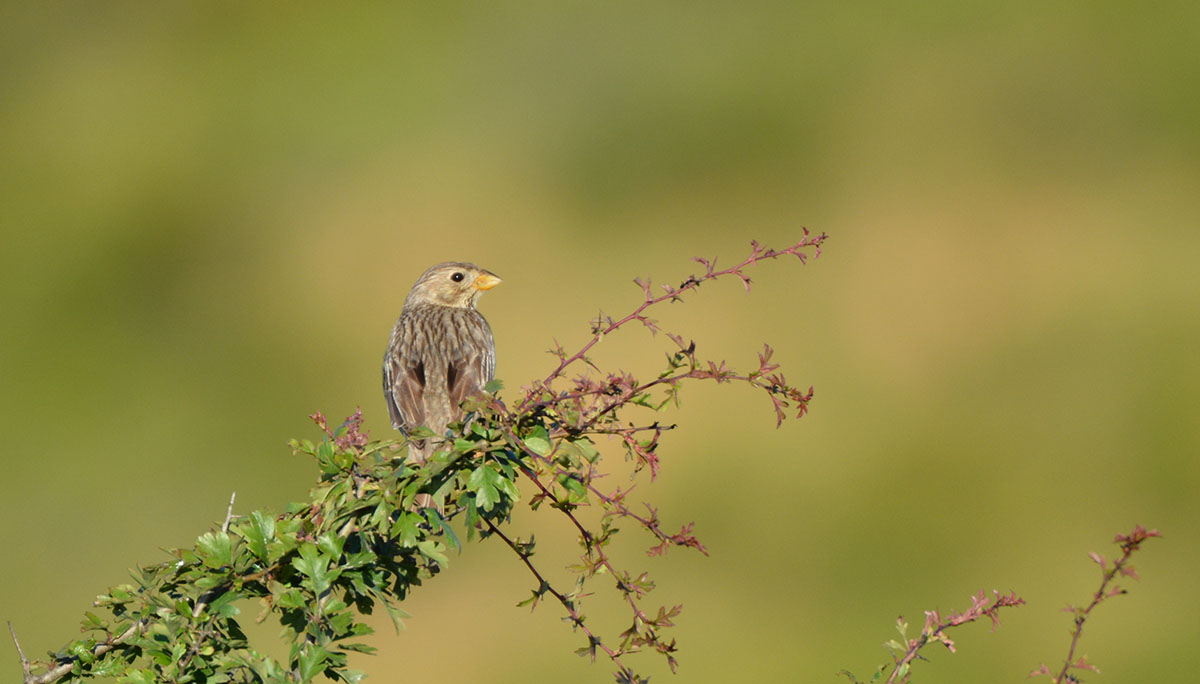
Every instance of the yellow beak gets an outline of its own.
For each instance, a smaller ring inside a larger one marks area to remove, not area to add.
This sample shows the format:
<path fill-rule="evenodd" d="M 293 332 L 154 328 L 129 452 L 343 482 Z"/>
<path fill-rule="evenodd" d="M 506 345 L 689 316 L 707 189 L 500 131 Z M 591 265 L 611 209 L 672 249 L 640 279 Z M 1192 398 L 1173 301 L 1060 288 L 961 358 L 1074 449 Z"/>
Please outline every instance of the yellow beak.
<path fill-rule="evenodd" d="M 500 278 L 490 273 L 483 273 L 476 278 L 473 284 L 477 290 L 484 291 L 491 289 L 502 282 Z"/>

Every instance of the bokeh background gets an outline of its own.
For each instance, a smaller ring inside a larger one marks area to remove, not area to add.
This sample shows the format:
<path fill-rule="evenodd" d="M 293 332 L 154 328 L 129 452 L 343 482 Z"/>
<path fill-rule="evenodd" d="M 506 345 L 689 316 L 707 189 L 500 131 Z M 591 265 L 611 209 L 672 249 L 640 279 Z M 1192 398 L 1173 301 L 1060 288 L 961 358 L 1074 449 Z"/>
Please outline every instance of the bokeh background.
<path fill-rule="evenodd" d="M 4 442 L 0 495 L 0 617 L 15 622 L 28 653 L 65 644 L 94 595 L 219 521 L 233 489 L 241 512 L 304 498 L 315 468 L 286 447 L 288 437 L 315 435 L 308 412 L 344 417 L 361 404 L 376 437 L 389 432 L 379 388 L 379 359 L 407 288 L 425 266 L 447 259 L 475 260 L 506 278 L 481 304 L 493 326 L 508 396 L 550 368 L 550 342 L 580 343 L 595 312 L 623 313 L 640 300 L 633 276 L 676 282 L 695 269 L 691 256 L 741 259 L 751 238 L 779 247 L 798 240 L 801 226 L 833 236 L 819 261 L 758 266 L 749 296 L 734 282 L 714 285 L 660 313 L 664 326 L 699 340 L 700 352 L 746 368 L 768 341 L 793 382 L 817 387 L 811 415 L 776 431 L 769 401 L 745 388 L 696 385 L 686 391 L 658 482 L 640 486 L 673 526 L 691 520 L 712 554 L 648 559 L 635 532 L 623 540 L 626 566 L 653 571 L 663 603 L 682 602 L 679 675 L 646 655 L 639 665 L 658 682 L 831 681 L 842 667 L 868 678 L 900 613 L 919 626 L 923 610 L 963 608 L 976 589 L 1014 590 L 1028 601 L 994 633 L 975 625 L 958 631 L 958 654 L 936 651 L 917 671 L 920 681 L 1012 682 L 1066 654 L 1070 618 L 1060 607 L 1088 599 L 1100 575 L 1086 556 L 1138 522 L 1163 530 L 1136 561 L 1143 580 L 1094 616 L 1081 649 L 1104 670 L 1093 681 L 1193 682 L 1198 602 L 1200 394 L 1200 6 L 1193 3 L 521 3 L 372 6 L 33 2 L 0 10 L 0 417 Z M 532 585 L 503 547 L 474 544 L 404 606 L 414 617 L 400 637 L 381 621 L 377 657 L 361 659 L 374 681 L 610 682 L 608 663 L 588 664 L 571 653 L 580 644 L 550 604 L 534 613 L 512 607 Z M 652 367 L 664 343 L 634 329 L 603 344 L 598 358 L 611 366 Z M 542 523 L 545 564 L 571 562 L 568 530 Z M 16 677 L 16 654 L 6 645 L 0 654 Z"/>

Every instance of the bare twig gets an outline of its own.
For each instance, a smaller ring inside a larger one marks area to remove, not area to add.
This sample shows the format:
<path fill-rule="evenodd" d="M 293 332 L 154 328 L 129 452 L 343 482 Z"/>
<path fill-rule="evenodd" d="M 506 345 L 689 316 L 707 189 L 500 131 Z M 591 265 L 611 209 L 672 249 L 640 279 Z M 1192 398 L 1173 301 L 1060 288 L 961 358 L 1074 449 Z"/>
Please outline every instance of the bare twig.
<path fill-rule="evenodd" d="M 20 659 L 24 675 L 24 681 L 28 681 L 31 675 L 30 671 L 31 669 L 30 662 L 24 654 L 11 621 L 7 622 L 9 630 Z"/>
<path fill-rule="evenodd" d="M 510 549 L 514 551 L 538 582 L 539 586 L 536 594 L 549 593 L 562 605 L 568 614 L 571 624 L 582 631 L 588 638 L 593 663 L 595 659 L 595 649 L 600 649 L 619 667 L 623 670 L 628 670 L 620 660 L 621 653 L 604 644 L 599 636 L 590 631 L 584 622 L 584 618 L 578 611 L 573 600 L 553 587 L 529 560 L 529 554 L 522 550 L 516 542 L 508 537 L 490 520 L 486 518 L 482 518 L 491 533 L 500 538 Z"/>
<path fill-rule="evenodd" d="M 231 493 L 231 494 L 225 518 L 221 530 L 223 532 L 227 532 L 233 516 L 233 510 L 236 497 L 236 491 Z"/>
<path fill-rule="evenodd" d="M 199 617 L 204 608 L 214 597 L 224 590 L 224 586 L 218 586 L 207 592 L 197 600 L 193 610 L 192 617 L 195 618 Z M 236 490 L 231 495 L 224 520 L 221 529 L 221 533 L 227 533 L 233 514 L 233 509 L 236 498 Z"/>

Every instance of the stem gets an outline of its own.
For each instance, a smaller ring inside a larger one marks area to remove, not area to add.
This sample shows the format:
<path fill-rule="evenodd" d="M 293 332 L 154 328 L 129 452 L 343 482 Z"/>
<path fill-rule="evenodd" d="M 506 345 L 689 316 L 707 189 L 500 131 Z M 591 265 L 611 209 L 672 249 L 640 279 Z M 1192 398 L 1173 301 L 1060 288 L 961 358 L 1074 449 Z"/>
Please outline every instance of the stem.
<path fill-rule="evenodd" d="M 815 249 L 814 257 L 820 254 L 820 245 L 826 238 L 825 234 L 810 238 L 806 229 L 804 240 L 783 250 L 766 249 L 753 242 L 751 254 L 739 264 L 723 270 L 715 270 L 712 263 L 697 259 L 707 266 L 707 272 L 699 276 L 690 276 L 677 288 L 667 287 L 664 294 L 655 296 L 651 293 L 649 282 L 635 280 L 643 289 L 646 299 L 632 312 L 618 320 L 609 319 L 607 327 L 598 325 L 592 337 L 573 355 L 561 358 L 559 365 L 538 384 L 548 391 L 551 382 L 562 375 L 563 371 L 572 364 L 585 358 L 586 354 L 605 336 L 633 320 L 645 320 L 641 314 L 650 307 L 665 301 L 679 299 L 681 295 L 697 288 L 704 282 L 730 275 L 737 275 L 749 289 L 750 280 L 740 271 L 760 261 L 777 258 L 786 255 L 793 255 L 803 260 L 808 257 L 800 250 L 811 247 Z M 518 407 L 517 412 L 525 411 L 534 400 L 536 392 L 532 389 Z"/>
<path fill-rule="evenodd" d="M 1094 608 L 1106 598 L 1106 589 L 1110 583 L 1120 572 L 1129 560 L 1136 546 L 1123 546 L 1123 555 L 1115 561 L 1111 570 L 1104 571 L 1102 582 L 1087 607 L 1076 613 L 1070 646 L 1064 664 L 1059 672 L 1053 679 L 1054 683 L 1063 682 L 1074 661 L 1074 655 L 1081 637 L 1084 624 Z"/>
<path fill-rule="evenodd" d="M 481 518 L 489 528 L 490 533 L 495 535 L 505 542 L 508 547 L 516 553 L 523 563 L 539 583 L 539 592 L 549 593 L 558 600 L 567 612 L 573 625 L 583 631 L 588 638 L 590 647 L 600 648 L 612 661 L 624 670 L 625 666 L 620 659 L 621 654 L 607 646 L 585 625 L 583 617 L 576 609 L 572 600 L 554 588 L 543 576 L 529 560 L 529 555 L 521 551 L 516 542 L 505 535 L 490 519 Z"/>

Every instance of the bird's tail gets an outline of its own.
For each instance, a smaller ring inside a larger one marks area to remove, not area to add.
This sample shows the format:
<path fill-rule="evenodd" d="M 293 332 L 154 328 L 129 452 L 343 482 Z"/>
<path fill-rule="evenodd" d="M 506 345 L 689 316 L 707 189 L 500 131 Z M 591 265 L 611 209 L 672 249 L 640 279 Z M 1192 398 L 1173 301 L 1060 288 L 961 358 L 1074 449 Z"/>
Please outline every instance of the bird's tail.
<path fill-rule="evenodd" d="M 409 442 L 408 460 L 416 466 L 419 467 L 425 464 L 434 451 L 434 444 L 432 439 Z M 435 503 L 432 496 L 428 494 L 420 493 L 414 499 L 414 509 L 435 508 L 439 514 L 444 512 L 441 506 Z"/>

